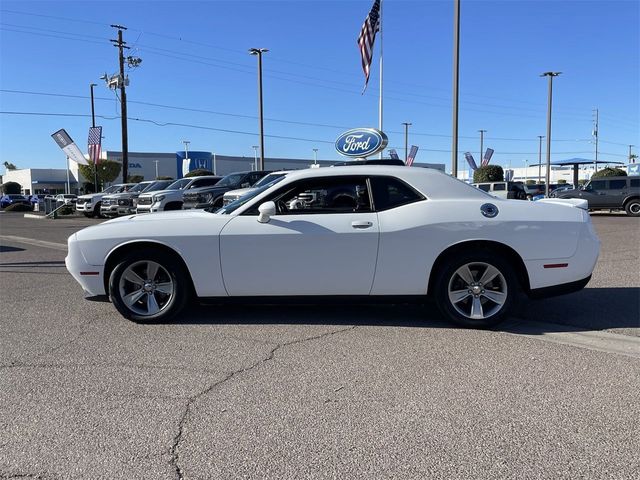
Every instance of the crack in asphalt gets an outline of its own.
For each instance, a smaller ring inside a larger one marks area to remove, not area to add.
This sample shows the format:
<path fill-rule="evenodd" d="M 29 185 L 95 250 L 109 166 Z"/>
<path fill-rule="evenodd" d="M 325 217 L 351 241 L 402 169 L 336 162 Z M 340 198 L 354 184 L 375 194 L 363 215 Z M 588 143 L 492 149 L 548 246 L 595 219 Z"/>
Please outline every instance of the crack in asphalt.
<path fill-rule="evenodd" d="M 178 431 L 171 446 L 170 451 L 171 458 L 170 463 L 175 470 L 177 480 L 183 480 L 183 471 L 179 464 L 178 448 L 182 438 L 184 427 L 192 406 L 195 402 L 212 391 L 217 387 L 227 382 L 240 374 L 251 371 L 267 362 L 271 361 L 275 357 L 275 353 L 285 347 L 320 339 L 356 329 L 358 325 L 353 325 L 346 328 L 336 330 L 322 334 L 289 342 L 276 344 L 265 357 L 259 360 L 250 366 L 239 369 L 229 373 L 222 379 L 214 383 L 199 393 L 187 399 L 187 403 L 183 413 L 178 424 Z"/>

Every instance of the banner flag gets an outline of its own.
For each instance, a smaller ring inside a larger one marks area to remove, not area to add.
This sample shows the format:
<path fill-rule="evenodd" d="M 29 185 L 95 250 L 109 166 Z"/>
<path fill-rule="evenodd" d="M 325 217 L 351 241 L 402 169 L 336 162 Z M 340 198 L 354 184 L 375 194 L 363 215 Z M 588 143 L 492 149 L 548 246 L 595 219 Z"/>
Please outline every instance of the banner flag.
<path fill-rule="evenodd" d="M 399 159 L 399 157 L 396 150 L 394 149 L 390 149 L 389 152 L 390 158 L 395 160 Z"/>
<path fill-rule="evenodd" d="M 487 148 L 483 159 L 482 162 L 482 166 L 484 166 L 488 165 L 491 159 L 494 152 L 494 150 L 490 148 Z"/>
<path fill-rule="evenodd" d="M 100 158 L 101 149 L 102 127 L 89 127 L 88 144 L 88 151 L 90 160 L 95 164 L 93 165 L 98 165 Z"/>
<path fill-rule="evenodd" d="M 417 154 L 419 146 L 412 145 L 407 158 L 406 165 L 410 167 L 413 163 Z"/>
<path fill-rule="evenodd" d="M 466 151 L 464 155 L 471 169 L 474 171 L 478 168 L 474 159 L 471 153 Z"/>
<path fill-rule="evenodd" d="M 88 162 L 80 150 L 68 134 L 63 128 L 51 135 L 53 139 L 58 145 L 65 153 L 67 157 L 79 164 L 88 165 Z"/>

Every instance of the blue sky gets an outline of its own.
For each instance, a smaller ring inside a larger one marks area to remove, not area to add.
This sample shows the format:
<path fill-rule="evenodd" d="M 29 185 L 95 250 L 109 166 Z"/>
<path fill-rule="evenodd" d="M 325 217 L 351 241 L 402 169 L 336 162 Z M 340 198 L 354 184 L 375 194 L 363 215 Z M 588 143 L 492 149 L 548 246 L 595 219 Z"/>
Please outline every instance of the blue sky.
<path fill-rule="evenodd" d="M 378 37 L 369 89 L 362 95 L 363 78 L 356 38 L 373 1 L 212 1 L 200 2 L 0 1 L 0 111 L 31 115 L 0 114 L 0 162 L 9 161 L 20 167 L 56 168 L 64 165 L 65 158 L 49 135 L 64 127 L 84 151 L 90 119 L 89 83 L 95 82 L 96 106 L 97 122 L 104 127 L 103 149 L 120 150 L 121 140 L 118 101 L 98 77 L 117 72 L 117 50 L 108 40 L 117 36 L 110 23 L 128 26 L 124 38 L 132 48 L 128 53 L 142 58 L 141 67 L 129 71 L 128 109 L 129 123 L 129 151 L 169 152 L 183 149 L 182 140 L 190 140 L 190 149 L 251 157 L 258 142 L 256 58 L 246 54 L 249 47 L 269 48 L 264 58 L 265 156 L 311 158 L 316 147 L 320 159 L 339 159 L 332 144 L 343 130 L 360 126 L 378 126 Z M 564 72 L 554 80 L 552 158 L 593 158 L 592 109 L 600 109 L 600 159 L 625 162 L 629 143 L 640 147 L 640 38 L 638 28 L 640 1 L 461 1 L 461 13 L 459 161 L 462 166 L 464 150 L 479 156 L 479 129 L 487 129 L 484 145 L 496 150 L 493 163 L 515 167 L 538 162 L 538 136 L 546 133 L 547 80 L 538 75 L 549 70 Z M 409 143 L 421 146 L 416 161 L 451 164 L 452 1 L 414 1 L 384 0 L 383 15 L 384 55 L 384 129 L 393 147 L 403 154 L 404 140 L 401 122 L 411 122 Z"/>

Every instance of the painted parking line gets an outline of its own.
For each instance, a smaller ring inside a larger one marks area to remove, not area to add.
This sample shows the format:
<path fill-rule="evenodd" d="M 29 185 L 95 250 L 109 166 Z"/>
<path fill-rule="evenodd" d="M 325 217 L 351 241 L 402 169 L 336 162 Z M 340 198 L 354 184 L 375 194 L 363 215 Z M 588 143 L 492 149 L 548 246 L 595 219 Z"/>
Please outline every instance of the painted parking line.
<path fill-rule="evenodd" d="M 598 351 L 628 356 L 635 358 L 640 358 L 640 337 L 636 337 L 603 331 L 581 330 L 575 327 L 556 324 L 551 324 L 536 322 L 514 322 L 505 324 L 500 330 L 506 333 L 548 342 L 573 346 Z"/>
<path fill-rule="evenodd" d="M 63 243 L 59 243 L 51 242 L 23 237 L 8 235 L 0 235 L 0 240 L 6 241 L 26 244 L 63 251 L 67 251 L 67 245 Z"/>

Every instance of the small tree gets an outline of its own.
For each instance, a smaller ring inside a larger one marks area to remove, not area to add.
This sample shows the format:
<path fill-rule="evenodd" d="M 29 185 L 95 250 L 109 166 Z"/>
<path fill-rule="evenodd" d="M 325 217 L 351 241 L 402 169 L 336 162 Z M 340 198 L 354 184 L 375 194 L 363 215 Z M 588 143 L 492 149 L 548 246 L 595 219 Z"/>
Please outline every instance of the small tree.
<path fill-rule="evenodd" d="M 214 173 L 208 170 L 204 169 L 196 169 L 189 172 L 185 175 L 184 176 L 185 178 L 199 176 L 210 175 L 214 175 Z"/>
<path fill-rule="evenodd" d="M 173 180 L 173 177 L 169 176 L 159 176 L 155 179 L 158 180 Z"/>
<path fill-rule="evenodd" d="M 564 179 L 559 179 L 557 183 L 560 185 L 565 184 L 568 182 Z"/>
<path fill-rule="evenodd" d="M 2 164 L 5 166 L 6 170 L 16 170 L 17 168 L 14 164 L 7 161 L 6 161 Z"/>
<path fill-rule="evenodd" d="M 504 181 L 504 172 L 501 166 L 497 165 L 487 165 L 480 167 L 474 171 L 473 179 L 474 183 L 487 182 Z"/>
<path fill-rule="evenodd" d="M 603 169 L 595 172 L 592 176 L 592 178 L 606 177 L 617 176 L 627 176 L 627 172 L 619 168 L 618 168 L 607 167 Z"/>
<path fill-rule="evenodd" d="M 113 182 L 119 175 L 122 167 L 121 163 L 119 162 L 108 160 L 103 160 L 98 163 L 97 170 L 98 183 L 101 184 Z M 83 177 L 90 181 L 94 179 L 95 168 L 93 162 L 89 160 L 89 164 L 85 165 L 79 164 L 78 166 L 79 170 Z"/>
<path fill-rule="evenodd" d="M 2 186 L 3 193 L 8 194 L 20 194 L 22 188 L 20 184 L 16 182 L 9 181 L 9 182 L 4 183 Z"/>
<path fill-rule="evenodd" d="M 525 181 L 526 185 L 532 185 L 536 184 L 536 181 L 531 179 L 529 179 Z"/>
<path fill-rule="evenodd" d="M 144 180 L 144 176 L 142 175 L 132 175 L 128 177 L 127 182 L 128 183 L 139 183 L 143 181 Z"/>

